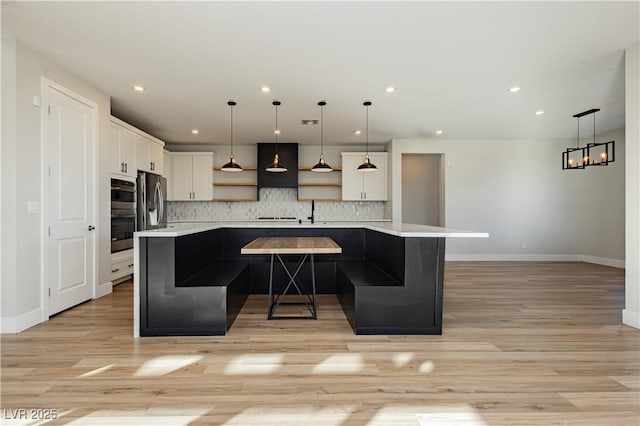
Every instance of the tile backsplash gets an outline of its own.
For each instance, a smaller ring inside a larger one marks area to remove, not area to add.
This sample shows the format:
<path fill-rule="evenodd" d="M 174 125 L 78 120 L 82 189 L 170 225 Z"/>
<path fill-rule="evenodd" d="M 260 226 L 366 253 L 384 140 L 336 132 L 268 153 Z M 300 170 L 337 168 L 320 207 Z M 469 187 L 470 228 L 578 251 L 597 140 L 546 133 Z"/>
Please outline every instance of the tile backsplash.
<path fill-rule="evenodd" d="M 249 220 L 255 220 L 261 217 L 272 217 L 301 219 L 305 222 L 311 213 L 311 201 L 297 201 L 297 194 L 295 189 L 279 188 L 261 188 L 260 193 L 260 201 L 251 202 L 168 201 L 167 206 L 167 216 L 169 221 Z M 344 201 L 340 202 L 315 202 L 315 220 L 323 221 L 345 220 L 349 221 L 368 220 L 384 220 L 386 202 L 377 202 Z"/>

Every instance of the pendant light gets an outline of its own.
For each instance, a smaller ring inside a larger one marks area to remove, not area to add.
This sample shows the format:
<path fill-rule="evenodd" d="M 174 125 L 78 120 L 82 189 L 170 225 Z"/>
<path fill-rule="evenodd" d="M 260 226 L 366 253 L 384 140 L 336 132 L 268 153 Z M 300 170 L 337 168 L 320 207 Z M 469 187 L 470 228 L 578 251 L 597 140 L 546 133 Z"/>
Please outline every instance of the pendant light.
<path fill-rule="evenodd" d="M 368 130 L 369 126 L 368 123 L 369 111 L 369 107 L 373 104 L 369 101 L 365 101 L 362 105 L 366 107 L 366 152 L 363 163 L 359 167 L 358 165 L 358 170 L 362 172 L 377 171 L 377 167 L 372 163 L 371 163 L 369 158 L 368 143 Z"/>
<path fill-rule="evenodd" d="M 281 102 L 276 100 L 271 103 L 275 106 L 275 148 L 274 161 L 266 167 L 266 171 L 271 172 L 276 172 L 280 173 L 288 171 L 287 167 L 279 161 L 278 146 L 278 135 L 280 131 L 278 127 L 278 106 L 281 105 Z"/>
<path fill-rule="evenodd" d="M 600 109 L 595 108 L 573 115 L 577 120 L 577 144 L 576 148 L 567 148 L 562 154 L 562 170 L 572 169 L 577 170 L 584 169 L 591 166 L 606 166 L 611 162 L 615 162 L 615 141 L 596 143 L 595 140 L 596 134 L 595 115 Z M 580 128 L 579 119 L 584 116 L 593 114 L 593 143 L 588 143 L 585 147 L 580 147 Z"/>
<path fill-rule="evenodd" d="M 321 150 L 319 162 L 312 167 L 310 171 L 317 172 L 330 172 L 334 170 L 325 161 L 323 153 L 323 109 L 326 104 L 325 100 L 318 102 L 318 106 L 320 106 L 321 113 L 320 124 L 320 132 Z"/>
<path fill-rule="evenodd" d="M 230 108 L 230 151 L 229 162 L 225 164 L 221 167 L 221 170 L 227 172 L 238 172 L 243 171 L 242 167 L 237 163 L 235 161 L 233 151 L 233 108 L 237 102 L 230 100 L 226 103 Z"/>

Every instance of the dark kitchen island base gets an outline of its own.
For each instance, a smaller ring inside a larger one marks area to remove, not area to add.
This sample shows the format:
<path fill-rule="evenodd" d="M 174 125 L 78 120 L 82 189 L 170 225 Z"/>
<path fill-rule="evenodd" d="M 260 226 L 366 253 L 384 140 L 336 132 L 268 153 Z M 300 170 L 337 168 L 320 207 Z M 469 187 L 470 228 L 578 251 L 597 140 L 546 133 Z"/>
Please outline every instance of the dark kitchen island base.
<path fill-rule="evenodd" d="M 444 267 L 444 237 L 404 237 L 365 228 L 351 227 L 332 228 L 320 227 L 222 227 L 179 236 L 138 236 L 139 264 L 140 336 L 225 335 L 249 294 L 268 294 L 270 261 L 264 256 L 240 255 L 240 248 L 258 237 L 323 236 L 332 238 L 342 249 L 342 254 L 318 256 L 316 262 L 317 293 L 336 294 L 355 334 L 441 334 Z M 300 282 L 304 287 L 310 287 L 310 271 L 302 270 Z M 275 277 L 276 282 L 287 282 L 281 277 Z"/>

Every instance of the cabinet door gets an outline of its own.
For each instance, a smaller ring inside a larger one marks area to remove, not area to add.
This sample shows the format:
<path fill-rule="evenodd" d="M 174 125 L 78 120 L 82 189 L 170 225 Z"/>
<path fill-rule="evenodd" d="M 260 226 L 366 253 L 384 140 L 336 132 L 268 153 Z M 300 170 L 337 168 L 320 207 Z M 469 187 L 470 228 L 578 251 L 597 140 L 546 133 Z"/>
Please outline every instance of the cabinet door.
<path fill-rule="evenodd" d="M 185 155 L 173 154 L 173 200 L 179 201 L 188 200 L 193 200 L 192 181 L 193 170 L 192 163 L 192 155 Z"/>
<path fill-rule="evenodd" d="M 149 145 L 150 161 L 150 167 L 152 172 L 163 176 L 163 149 L 162 145 L 154 141 L 150 141 Z"/>
<path fill-rule="evenodd" d="M 120 162 L 124 164 L 124 174 L 131 177 L 137 177 L 137 170 L 134 161 L 134 156 L 135 134 L 129 130 L 124 128 L 120 128 Z"/>
<path fill-rule="evenodd" d="M 171 154 L 167 151 L 163 151 L 163 175 L 167 181 L 166 185 L 167 189 L 167 201 L 174 201 L 173 194 L 173 158 Z"/>
<path fill-rule="evenodd" d="M 111 173 L 118 174 L 125 174 L 125 166 L 123 160 L 121 160 L 120 145 L 120 131 L 121 127 L 114 123 L 110 123 L 109 128 L 109 142 L 111 158 L 110 161 L 110 169 Z"/>
<path fill-rule="evenodd" d="M 388 184 L 387 179 L 387 153 L 369 153 L 371 163 L 375 165 L 378 170 L 374 172 L 367 172 L 361 173 L 363 178 L 363 185 L 364 201 L 385 201 L 388 199 L 387 194 L 387 188 Z"/>
<path fill-rule="evenodd" d="M 193 155 L 193 181 L 192 186 L 195 200 L 211 201 L 213 195 L 212 186 L 213 160 L 212 155 Z"/>
<path fill-rule="evenodd" d="M 347 201 L 355 200 L 359 201 L 363 199 L 363 192 L 362 188 L 363 176 L 364 173 L 357 171 L 358 166 L 362 163 L 364 154 L 354 153 L 342 153 L 342 200 Z"/>
<path fill-rule="evenodd" d="M 150 161 L 150 145 L 151 141 L 141 136 L 137 135 L 135 137 L 135 157 L 136 169 L 144 171 L 151 172 Z"/>

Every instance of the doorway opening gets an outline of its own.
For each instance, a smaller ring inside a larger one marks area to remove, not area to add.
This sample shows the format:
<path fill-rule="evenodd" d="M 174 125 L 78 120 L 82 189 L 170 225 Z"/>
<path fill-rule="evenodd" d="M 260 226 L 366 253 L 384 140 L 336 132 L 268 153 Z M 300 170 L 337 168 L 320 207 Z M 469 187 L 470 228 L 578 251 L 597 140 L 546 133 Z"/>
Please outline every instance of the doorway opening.
<path fill-rule="evenodd" d="M 402 222 L 445 227 L 444 194 L 444 168 L 442 164 L 444 154 L 402 154 Z"/>

